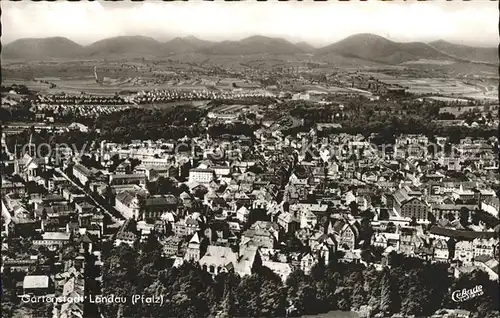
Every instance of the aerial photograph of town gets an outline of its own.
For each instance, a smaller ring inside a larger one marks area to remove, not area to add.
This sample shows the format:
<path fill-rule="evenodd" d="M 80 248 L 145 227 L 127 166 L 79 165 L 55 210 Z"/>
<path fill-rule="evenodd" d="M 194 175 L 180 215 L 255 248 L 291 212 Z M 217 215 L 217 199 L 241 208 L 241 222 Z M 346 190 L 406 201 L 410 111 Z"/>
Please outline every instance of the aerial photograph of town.
<path fill-rule="evenodd" d="M 14 318 L 309 317 L 338 318 L 377 317 L 498 318 L 499 304 L 499 115 L 498 2 L 494 1 L 266 1 L 97 1 L 82 2 L 2 1 L 1 96 L 1 317 Z"/>

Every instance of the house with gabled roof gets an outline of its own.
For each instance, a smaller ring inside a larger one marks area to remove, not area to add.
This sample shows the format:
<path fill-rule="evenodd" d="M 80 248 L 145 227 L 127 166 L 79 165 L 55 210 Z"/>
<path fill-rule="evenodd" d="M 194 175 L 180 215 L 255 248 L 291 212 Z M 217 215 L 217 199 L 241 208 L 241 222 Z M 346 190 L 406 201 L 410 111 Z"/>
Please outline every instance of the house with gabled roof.
<path fill-rule="evenodd" d="M 220 273 L 233 271 L 241 276 L 250 275 L 258 268 L 262 265 L 262 261 L 258 247 L 246 247 L 235 251 L 229 247 L 208 245 L 206 252 L 199 261 L 200 266 L 206 271 L 215 276 Z"/>
<path fill-rule="evenodd" d="M 277 219 L 277 223 L 282 227 L 285 233 L 294 233 L 300 228 L 300 224 L 299 221 L 292 213 L 288 212 L 283 212 L 278 215 Z"/>
<path fill-rule="evenodd" d="M 497 251 L 496 250 L 498 247 L 498 237 L 496 238 L 492 237 L 488 238 L 484 238 L 478 237 L 479 238 L 474 238 L 472 242 L 474 254 L 474 258 L 478 258 L 477 257 L 482 255 L 490 257 L 494 257 L 495 256 Z"/>
<path fill-rule="evenodd" d="M 290 263 L 281 262 L 267 261 L 263 261 L 262 265 L 268 268 L 281 278 L 282 282 L 285 283 L 288 277 L 292 271 L 292 267 Z"/>
<path fill-rule="evenodd" d="M 481 209 L 489 213 L 494 216 L 498 216 L 499 214 L 498 215 L 500 208 L 500 201 L 498 197 L 487 197 L 483 200 L 481 200 Z"/>
<path fill-rule="evenodd" d="M 407 186 L 403 187 L 403 188 L 396 191 L 393 196 L 393 207 L 395 212 L 399 215 L 405 218 L 413 218 L 424 221 L 428 220 L 428 215 L 430 211 L 430 207 L 426 202 L 421 199 L 422 194 L 420 191 L 416 191 Z"/>
<path fill-rule="evenodd" d="M 251 205 L 251 201 L 250 197 L 244 192 L 242 191 L 238 191 L 234 193 L 234 197 L 233 198 L 236 202 L 236 203 L 249 206 Z"/>
<path fill-rule="evenodd" d="M 251 225 L 249 229 L 242 233 L 242 243 L 246 239 L 246 243 L 250 242 L 249 245 L 270 249 L 273 249 L 280 240 L 280 229 L 278 224 L 272 222 L 264 221 L 257 221 Z"/>
<path fill-rule="evenodd" d="M 318 221 L 318 219 L 316 215 L 311 211 L 308 209 L 304 209 L 306 210 L 300 210 L 299 217 L 300 224 L 300 228 L 309 228 L 313 229 L 316 225 Z"/>
<path fill-rule="evenodd" d="M 289 179 L 290 184 L 306 186 L 308 183 L 310 177 L 312 177 L 312 173 L 313 172 L 308 169 L 303 170 L 305 171 L 294 171 L 291 175 Z"/>
<path fill-rule="evenodd" d="M 309 274 L 312 268 L 317 262 L 316 258 L 310 253 L 306 253 L 300 256 L 300 269 L 307 275 Z"/>
<path fill-rule="evenodd" d="M 455 247 L 454 259 L 458 260 L 464 263 L 469 263 L 473 261 L 474 255 L 474 248 L 473 243 L 471 239 L 466 239 L 456 242 Z"/>
<path fill-rule="evenodd" d="M 247 207 L 243 206 L 241 206 L 236 212 L 236 218 L 242 223 L 246 223 L 248 220 L 250 213 L 250 212 Z"/>
<path fill-rule="evenodd" d="M 320 231 L 316 231 L 309 239 L 309 245 L 311 252 L 319 258 L 323 260 L 326 265 L 330 262 L 331 258 L 337 250 L 337 243 L 334 236 L 323 233 Z"/>
<path fill-rule="evenodd" d="M 184 218 L 180 219 L 173 224 L 173 231 L 177 236 L 182 237 L 192 235 L 201 229 L 205 220 L 200 217 L 199 213 L 194 213 L 191 215 L 189 215 Z"/>
<path fill-rule="evenodd" d="M 109 181 L 111 185 L 122 185 L 131 184 L 144 185 L 146 184 L 147 176 L 144 174 L 113 174 L 112 176 L 111 174 Z"/>
<path fill-rule="evenodd" d="M 177 211 L 179 206 L 179 202 L 175 196 L 171 195 L 155 195 L 153 196 L 149 196 L 139 202 L 141 207 L 140 211 L 142 220 L 155 219 L 159 218 L 164 212 L 171 211 Z"/>
<path fill-rule="evenodd" d="M 122 191 L 116 195 L 115 200 L 115 208 L 126 218 L 138 218 L 140 210 L 139 197 L 134 192 L 130 191 Z"/>
<path fill-rule="evenodd" d="M 183 239 L 174 235 L 172 235 L 164 239 L 159 241 L 159 242 L 162 246 L 162 255 L 165 257 L 173 257 L 178 255 Z"/>
<path fill-rule="evenodd" d="M 80 183 L 81 184 L 86 186 L 87 182 L 92 181 L 95 177 L 95 171 L 86 167 L 83 165 L 79 164 L 75 164 L 73 167 L 73 174 L 75 178 L 77 178 Z"/>
<path fill-rule="evenodd" d="M 122 244 L 126 244 L 132 247 L 135 242 L 138 238 L 135 220 L 131 219 L 129 219 L 125 221 L 125 222 L 120 228 L 114 237 L 114 246 L 118 246 Z"/>
<path fill-rule="evenodd" d="M 31 181 L 35 179 L 41 172 L 45 166 L 45 162 L 44 158 L 36 158 L 33 156 L 31 156 L 26 152 L 23 157 L 14 161 L 14 173 L 19 175 L 26 181 Z"/>
<path fill-rule="evenodd" d="M 400 232 L 399 252 L 408 256 L 413 256 L 415 253 L 416 248 L 421 244 L 421 239 L 415 235 L 404 235 L 406 234 Z"/>
<path fill-rule="evenodd" d="M 185 255 L 184 254 L 184 259 L 190 261 L 198 262 L 202 256 L 203 255 L 205 254 L 208 243 L 207 239 L 202 235 L 198 232 L 195 232 L 191 238 L 188 244 Z"/>
<path fill-rule="evenodd" d="M 77 213 L 83 214 L 90 213 L 96 209 L 96 207 L 92 204 L 85 200 L 84 201 L 76 202 L 75 205 L 75 209 L 79 212 Z"/>
<path fill-rule="evenodd" d="M 447 240 L 440 238 L 441 239 L 437 239 L 432 242 L 433 248 L 433 256 L 434 260 L 444 262 L 448 261 L 450 256 L 448 243 Z"/>
<path fill-rule="evenodd" d="M 488 273 L 490 280 L 497 281 L 498 281 L 498 277 L 499 261 L 495 258 L 491 258 L 493 257 L 482 255 L 484 256 L 481 256 L 475 257 L 474 262 L 473 264 L 478 267 L 482 270 Z"/>
<path fill-rule="evenodd" d="M 338 244 L 339 249 L 350 250 L 356 248 L 359 238 L 359 223 L 354 220 L 349 220 L 346 218 L 341 219 L 336 219 L 330 221 L 327 227 L 327 233 L 334 235 Z"/>
<path fill-rule="evenodd" d="M 390 246 L 394 246 L 395 250 L 399 250 L 400 248 L 400 235 L 397 233 L 387 233 L 383 232 L 381 233 L 376 233 L 372 236 L 372 240 L 371 244 L 374 246 L 378 246 L 384 248 L 384 249 Z"/>

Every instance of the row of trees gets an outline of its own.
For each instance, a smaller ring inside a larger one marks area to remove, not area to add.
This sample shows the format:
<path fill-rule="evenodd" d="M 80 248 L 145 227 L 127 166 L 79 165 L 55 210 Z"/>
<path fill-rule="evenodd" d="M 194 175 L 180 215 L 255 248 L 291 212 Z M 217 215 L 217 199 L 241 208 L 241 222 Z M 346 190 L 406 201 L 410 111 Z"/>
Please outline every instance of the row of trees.
<path fill-rule="evenodd" d="M 211 101 L 207 104 L 211 107 L 215 107 L 223 105 L 262 105 L 267 106 L 272 104 L 276 102 L 276 99 L 271 97 L 264 97 L 257 96 L 253 97 L 247 97 L 231 99 L 215 99 Z"/>
<path fill-rule="evenodd" d="M 8 106 L 6 102 L 0 109 L 0 123 L 6 123 L 14 121 L 31 121 L 35 119 L 35 115 L 30 109 L 30 105 L 31 107 L 29 100 L 23 99 L 16 105 L 12 106 Z"/>
<path fill-rule="evenodd" d="M 206 113 L 193 107 L 183 106 L 178 106 L 167 109 L 157 110 L 140 109 L 136 108 L 130 109 L 98 118 L 95 124 L 95 128 L 101 129 L 102 138 L 119 142 L 137 139 L 141 140 L 150 139 L 156 140 L 161 138 L 168 139 L 177 139 L 186 136 L 197 136 L 200 132 L 198 124 Z"/>
<path fill-rule="evenodd" d="M 326 136 L 332 133 L 376 133 L 381 143 L 389 143 L 394 140 L 394 135 L 419 133 L 431 136 L 436 135 L 449 136 L 455 141 L 467 136 L 488 138 L 495 135 L 495 130 L 487 128 L 472 128 L 456 126 L 441 126 L 432 122 L 437 119 L 451 119 L 445 114 L 439 114 L 440 104 L 430 103 L 413 99 L 409 100 L 387 101 L 380 100 L 372 101 L 363 97 L 351 99 L 341 108 L 329 105 L 320 106 L 308 101 L 286 101 L 278 105 L 278 108 L 267 110 L 266 118 L 278 118 L 285 113 L 304 119 L 304 125 L 295 129 L 286 131 L 286 133 L 294 133 L 298 131 L 306 131 L 317 123 L 334 122 L 340 124 L 341 128 L 324 129 L 319 135 Z M 479 113 L 471 111 L 464 115 L 470 120 L 477 117 Z"/>
<path fill-rule="evenodd" d="M 1 85 L 0 88 L 0 92 L 5 93 L 12 91 L 14 91 L 18 94 L 23 95 L 29 95 L 32 93 L 28 88 L 27 86 L 23 85 L 12 84 L 11 86 L 7 86 Z"/>
<path fill-rule="evenodd" d="M 213 137 L 219 137 L 223 135 L 242 135 L 246 136 L 251 137 L 253 136 L 253 132 L 258 128 L 254 125 L 250 125 L 243 123 L 236 123 L 232 124 L 219 124 L 208 127 L 208 133 Z"/>
<path fill-rule="evenodd" d="M 31 143 L 34 145 L 35 151 L 39 156 L 45 156 L 49 154 L 55 155 L 55 149 L 64 145 L 66 145 L 76 152 L 81 152 L 82 150 L 89 151 L 91 146 L 91 142 L 95 140 L 94 144 L 98 144 L 99 136 L 94 132 L 87 133 L 76 130 L 71 130 L 61 134 L 50 131 L 46 129 L 43 129 L 38 132 L 35 131 L 34 126 L 15 135 L 10 135 L 6 140 L 6 145 L 9 152 L 22 156 L 22 151 L 28 152 L 29 149 L 28 144 L 31 138 Z"/>
<path fill-rule="evenodd" d="M 395 135 L 407 133 L 419 133 L 431 136 L 437 135 L 450 136 L 452 143 L 466 136 L 487 138 L 495 135 L 496 130 L 492 128 L 472 128 L 456 126 L 447 127 L 438 125 L 431 121 L 439 117 L 439 106 L 413 100 L 404 100 L 399 103 L 392 101 L 372 101 L 362 97 L 350 100 L 344 107 L 321 106 L 307 101 L 288 101 L 278 104 L 276 108 L 266 110 L 265 119 L 275 119 L 282 118 L 284 114 L 289 114 L 304 120 L 302 125 L 285 131 L 286 135 L 300 131 L 307 131 L 317 123 L 334 121 L 343 127 L 338 128 L 324 129 L 319 135 L 326 136 L 332 133 L 377 133 L 376 141 L 380 143 L 393 143 Z M 106 139 L 117 141 L 128 141 L 135 139 L 180 138 L 184 136 L 196 136 L 205 131 L 199 124 L 207 111 L 187 106 L 178 106 L 167 109 L 153 110 L 135 108 L 99 117 L 95 123 L 81 118 L 65 118 L 68 122 L 78 120 L 101 130 L 101 135 Z M 223 134 L 242 134 L 251 136 L 258 127 L 246 124 L 218 125 L 209 128 L 209 133 L 213 136 L 219 136 Z M 2 120 L 26 120 L 33 115 L 25 105 L 14 109 L 2 109 Z M 264 97 L 237 99 L 234 103 L 261 104 L 267 105 L 273 103 L 275 99 Z M 215 106 L 234 102 L 225 100 L 212 100 L 209 105 Z M 468 118 L 477 114 L 471 111 L 467 113 Z"/>
<path fill-rule="evenodd" d="M 327 136 L 334 133 L 365 134 L 376 133 L 376 142 L 380 144 L 386 144 L 393 143 L 396 135 L 405 134 L 423 134 L 429 136 L 448 136 L 451 143 L 458 143 L 460 139 L 467 137 L 482 138 L 487 139 L 495 135 L 497 131 L 492 128 L 472 128 L 460 126 L 442 126 L 432 123 L 430 120 L 416 116 L 407 116 L 403 117 L 395 116 L 390 117 L 374 117 L 369 121 L 358 120 L 357 117 L 351 117 L 356 119 L 350 122 L 343 122 L 341 128 L 332 128 L 323 130 L 317 135 L 322 136 Z"/>
<path fill-rule="evenodd" d="M 247 317 L 265 317 L 311 315 L 337 310 L 359 310 L 369 305 L 372 315 L 388 316 L 397 313 L 404 315 L 428 316 L 443 308 L 458 308 L 470 310 L 475 317 L 496 317 L 495 312 L 498 308 L 498 290 L 495 282 L 489 280 L 488 275 L 480 271 L 475 271 L 455 279 L 449 275 L 448 264 L 430 264 L 415 258 L 407 258 L 397 254 L 390 255 L 389 262 L 391 266 L 381 271 L 358 264 L 346 264 L 334 262 L 329 265 L 315 265 L 309 276 L 298 270 L 291 273 L 285 284 L 265 266 L 249 276 L 241 277 L 231 272 L 220 274 L 213 278 L 196 264 L 186 263 L 179 267 L 166 268 L 165 260 L 161 258 L 158 244 L 154 238 L 150 238 L 136 250 L 124 245 L 104 251 L 104 293 L 127 297 L 132 294 L 142 294 L 148 296 L 164 296 L 163 304 L 107 304 L 103 307 L 105 316 L 132 317 L 206 317 L 210 315 L 218 317 L 242 316 Z M 483 286 L 484 295 L 461 303 L 454 302 L 451 297 L 452 291 L 472 288 L 477 285 Z"/>

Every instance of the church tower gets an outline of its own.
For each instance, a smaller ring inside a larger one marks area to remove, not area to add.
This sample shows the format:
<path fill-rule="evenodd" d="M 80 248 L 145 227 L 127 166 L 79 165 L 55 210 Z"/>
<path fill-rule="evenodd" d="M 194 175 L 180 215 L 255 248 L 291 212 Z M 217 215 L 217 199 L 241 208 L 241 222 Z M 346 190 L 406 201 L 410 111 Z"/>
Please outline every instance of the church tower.
<path fill-rule="evenodd" d="M 197 231 L 193 236 L 189 242 L 186 252 L 185 257 L 186 260 L 191 261 L 197 262 L 200 260 L 201 256 L 201 249 L 200 244 L 201 246 L 201 240 L 199 235 Z"/>

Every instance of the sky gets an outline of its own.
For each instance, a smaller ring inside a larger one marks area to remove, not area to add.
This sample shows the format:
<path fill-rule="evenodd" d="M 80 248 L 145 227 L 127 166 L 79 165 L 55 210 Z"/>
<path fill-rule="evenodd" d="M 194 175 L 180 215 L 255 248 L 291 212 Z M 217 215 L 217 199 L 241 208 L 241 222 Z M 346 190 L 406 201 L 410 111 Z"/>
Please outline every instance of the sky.
<path fill-rule="evenodd" d="M 62 36 L 84 45 L 109 37 L 125 35 L 144 35 L 163 41 L 179 36 L 194 36 L 207 40 L 238 40 L 251 35 L 260 35 L 284 38 L 293 42 L 305 41 L 317 47 L 327 45 L 357 33 L 374 33 L 399 42 L 444 40 L 459 44 L 487 46 L 497 46 L 499 42 L 498 29 L 499 14 L 497 1 L 475 0 L 470 2 L 437 0 L 424 2 L 396 0 L 391 2 L 372 0 L 361 2 L 353 0 L 349 2 L 330 1 L 322 2 L 303 1 L 281 2 L 274 1 L 262 2 L 250 1 L 234 2 L 191 0 L 186 2 L 172 2 L 146 1 L 141 3 L 125 2 L 120 3 L 100 1 L 84 2 L 37 2 L 25 1 L 19 2 L 1 1 L 2 43 L 6 44 L 20 38 L 39 38 L 55 36 Z"/>

